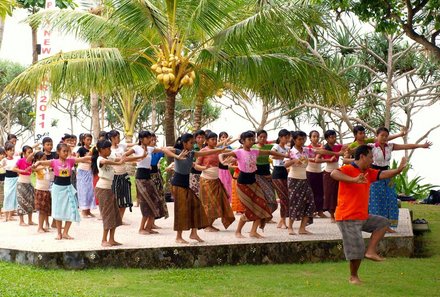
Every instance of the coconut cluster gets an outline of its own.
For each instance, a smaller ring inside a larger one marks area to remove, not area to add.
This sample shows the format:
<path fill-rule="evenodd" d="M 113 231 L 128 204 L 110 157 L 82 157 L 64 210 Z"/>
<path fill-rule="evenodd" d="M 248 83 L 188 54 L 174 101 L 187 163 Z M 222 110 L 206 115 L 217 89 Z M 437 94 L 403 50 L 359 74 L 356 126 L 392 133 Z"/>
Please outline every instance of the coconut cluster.
<path fill-rule="evenodd" d="M 157 63 L 152 65 L 151 68 L 156 74 L 157 80 L 164 85 L 167 90 L 172 84 L 178 83 L 179 87 L 186 86 L 192 86 L 194 82 L 195 77 L 195 72 L 191 71 L 187 73 L 180 78 L 178 76 L 179 68 L 183 63 L 182 58 L 172 54 L 169 54 L 168 57 L 161 55 L 157 61 Z M 176 79 L 179 80 L 181 81 L 176 81 Z"/>

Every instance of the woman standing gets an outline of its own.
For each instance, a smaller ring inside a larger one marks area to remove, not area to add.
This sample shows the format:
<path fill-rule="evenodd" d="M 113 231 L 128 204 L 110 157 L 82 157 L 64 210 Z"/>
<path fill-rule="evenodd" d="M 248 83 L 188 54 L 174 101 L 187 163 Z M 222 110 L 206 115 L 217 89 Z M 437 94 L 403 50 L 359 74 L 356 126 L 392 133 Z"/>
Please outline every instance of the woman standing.
<path fill-rule="evenodd" d="M 315 211 L 317 216 L 323 218 L 328 218 L 323 212 L 324 197 L 323 188 L 323 176 L 322 161 L 319 157 L 314 159 L 310 159 L 306 168 L 306 174 L 313 193 L 315 206 Z M 320 135 L 318 131 L 312 130 L 309 134 L 310 143 L 307 147 L 312 150 L 317 148 L 321 148 L 321 144 L 319 142 Z"/>

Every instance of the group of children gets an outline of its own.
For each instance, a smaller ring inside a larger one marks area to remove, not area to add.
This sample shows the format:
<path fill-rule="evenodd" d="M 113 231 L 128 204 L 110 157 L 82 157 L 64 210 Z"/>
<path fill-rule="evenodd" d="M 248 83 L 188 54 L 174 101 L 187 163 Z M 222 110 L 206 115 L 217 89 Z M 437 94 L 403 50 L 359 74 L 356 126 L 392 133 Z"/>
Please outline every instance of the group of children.
<path fill-rule="evenodd" d="M 85 218 L 94 216 L 91 212 L 98 203 L 103 225 L 102 247 L 121 245 L 115 239 L 115 229 L 121 225 L 125 210 L 133 207 L 130 178 L 124 163 L 136 162 L 135 180 L 137 200 L 142 216 L 139 234 L 158 234 L 155 220 L 169 216 L 164 194 L 163 182 L 158 165 L 161 158 L 165 156 L 173 158 L 171 185 L 171 190 L 174 201 L 174 229 L 177 233 L 175 242 L 188 243 L 182 236 L 184 230 L 191 230 L 189 238 L 201 242 L 197 230 L 202 228 L 210 232 L 220 231 L 212 225 L 216 219 L 220 218 L 225 229 L 235 220 L 234 211 L 240 215 L 235 234 L 237 238 L 243 238 L 242 229 L 247 221 L 253 222 L 249 237 L 259 238 L 264 237 L 256 231 L 272 221 L 272 215 L 279 205 L 281 218 L 277 228 L 286 228 L 289 234 L 294 235 L 293 223 L 300 220 L 299 234 L 310 234 L 306 227 L 313 222 L 313 217 L 326 217 L 323 211 L 328 211 L 334 223 L 337 204 L 338 182 L 331 177 L 331 172 L 338 168 L 340 156 L 344 156 L 343 163 L 351 163 L 355 147 L 370 142 L 373 152 L 373 167 L 383 170 L 388 166 L 393 150 L 410 149 L 421 147 L 427 148 L 432 144 L 410 145 L 389 144 L 388 140 L 405 134 L 390 136 L 387 129 L 379 128 L 375 139 L 366 139 L 364 127 L 356 126 L 354 130 L 355 141 L 349 145 L 337 144 L 337 133 L 332 130 L 325 131 L 324 138 L 326 143 L 322 145 L 319 132 L 314 130 L 309 133 L 310 144 L 306 146 L 307 134 L 301 131 L 280 130 L 276 142 L 268 141 L 266 131 L 246 131 L 239 136 L 240 147 L 233 150 L 229 145 L 234 142 L 226 132 L 198 131 L 192 134 L 187 133 L 178 138 L 174 147 L 156 148 L 156 135 L 147 131 L 140 131 L 137 144 L 121 144 L 120 133 L 115 130 L 102 134 L 94 146 L 91 134 L 81 134 L 79 148 L 75 150 L 76 138 L 66 134 L 53 152 L 53 140 L 46 136 L 42 141 L 42 151 L 36 146 L 23 146 L 20 156 L 15 152 L 16 136 L 9 135 L 8 140 L 0 151 L 0 188 L 0 202 L 6 221 L 14 220 L 13 213 L 18 214 L 21 226 L 34 225 L 32 217 L 34 211 L 38 211 L 38 232 L 47 232 L 49 227 L 48 216 L 52 217 L 57 230 L 57 239 L 72 239 L 69 230 L 72 222 L 79 222 L 81 216 Z M 398 218 L 397 199 L 387 179 L 372 185 L 370 200 L 370 212 L 387 217 L 395 228 Z M 32 171 L 36 175 L 35 189 L 31 182 Z"/>

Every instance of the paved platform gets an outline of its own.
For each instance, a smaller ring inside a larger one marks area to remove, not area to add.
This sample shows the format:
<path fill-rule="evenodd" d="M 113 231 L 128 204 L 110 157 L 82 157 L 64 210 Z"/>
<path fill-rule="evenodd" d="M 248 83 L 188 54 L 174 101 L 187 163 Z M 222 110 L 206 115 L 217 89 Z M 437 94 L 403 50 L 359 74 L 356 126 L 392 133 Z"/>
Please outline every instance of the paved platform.
<path fill-rule="evenodd" d="M 29 264 L 53 268 L 69 268 L 80 269 L 90 267 L 188 267 L 209 266 L 222 264 L 267 263 L 285 263 L 343 259 L 341 235 L 336 225 L 328 219 L 315 218 L 313 224 L 307 228 L 314 235 L 288 235 L 287 230 L 276 228 L 276 224 L 267 224 L 263 234 L 266 238 L 256 239 L 247 236 L 251 223 L 246 224 L 243 234 L 248 238 L 238 240 L 234 235 L 237 219 L 226 231 L 218 219 L 213 225 L 222 231 L 213 233 L 199 230 L 199 235 L 206 241 L 202 243 L 188 240 L 189 231 L 184 231 L 184 238 L 191 242 L 187 244 L 175 244 L 175 233 L 173 229 L 173 203 L 168 203 L 168 208 L 171 216 L 167 219 L 157 220 L 156 224 L 160 226 L 159 234 L 149 235 L 137 234 L 141 217 L 139 208 L 134 208 L 132 213 L 127 211 L 123 221 L 129 224 L 116 228 L 116 240 L 122 243 L 122 246 L 106 248 L 101 247 L 102 222 L 96 218 L 83 219 L 80 223 L 72 223 L 70 234 L 75 240 L 55 240 L 56 230 L 43 234 L 37 233 L 37 226 L 19 227 L 18 221 L 8 222 L 0 222 L 0 260 Z M 414 248 L 412 226 L 408 209 L 400 209 L 399 226 L 396 234 L 387 234 L 380 247 L 383 254 L 389 256 L 411 256 Z M 276 222 L 279 218 L 279 210 L 273 215 Z M 296 231 L 300 225 L 298 221 L 293 225 Z M 369 238 L 369 234 L 365 233 L 363 238 Z M 34 221 L 37 221 L 37 214 L 34 214 Z M 92 212 L 97 215 L 98 210 Z"/>

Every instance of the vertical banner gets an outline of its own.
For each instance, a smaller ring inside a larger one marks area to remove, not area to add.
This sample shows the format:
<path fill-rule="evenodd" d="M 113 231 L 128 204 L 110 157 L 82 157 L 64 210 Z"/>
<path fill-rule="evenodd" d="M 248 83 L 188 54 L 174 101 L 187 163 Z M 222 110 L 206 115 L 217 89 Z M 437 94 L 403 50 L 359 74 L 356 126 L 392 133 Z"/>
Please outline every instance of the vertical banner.
<path fill-rule="evenodd" d="M 40 85 L 37 91 L 36 106 L 35 133 L 34 137 L 36 142 L 41 142 L 41 139 L 46 136 L 49 136 L 49 129 L 51 125 L 50 108 L 49 102 L 50 100 L 50 87 L 49 83 L 45 80 L 43 80 Z M 52 34 L 50 24 L 47 20 L 44 21 L 39 33 L 38 40 L 41 46 L 41 51 L 39 57 L 40 60 L 50 56 L 53 52 L 52 45 Z M 45 9 L 51 9 L 55 8 L 55 0 L 46 0 Z"/>

